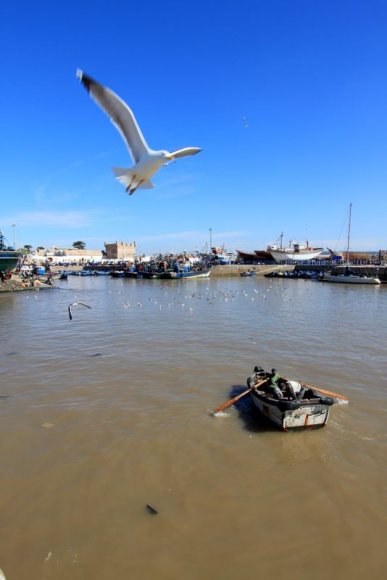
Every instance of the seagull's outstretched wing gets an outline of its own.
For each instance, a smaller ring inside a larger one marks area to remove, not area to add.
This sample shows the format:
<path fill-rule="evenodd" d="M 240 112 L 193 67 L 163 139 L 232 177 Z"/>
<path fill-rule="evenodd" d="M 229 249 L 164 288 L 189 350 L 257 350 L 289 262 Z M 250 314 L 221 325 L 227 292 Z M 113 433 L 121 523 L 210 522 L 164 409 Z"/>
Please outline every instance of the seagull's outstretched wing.
<path fill-rule="evenodd" d="M 109 117 L 112 122 L 120 132 L 128 148 L 134 162 L 137 163 L 142 155 L 149 152 L 149 148 L 136 121 L 132 111 L 128 106 L 121 98 L 108 88 L 102 85 L 78 69 L 77 76 L 91 96 L 95 101 Z"/>
<path fill-rule="evenodd" d="M 196 154 L 202 151 L 202 149 L 197 147 L 187 147 L 175 151 L 170 153 L 170 158 L 175 159 L 175 158 L 179 158 L 187 156 L 191 156 Z"/>
<path fill-rule="evenodd" d="M 81 305 L 88 308 L 89 309 L 91 309 L 92 308 L 88 305 L 82 302 L 74 302 L 68 306 L 68 311 L 70 322 L 72 319 L 72 308 L 77 306 Z M 0 579 L 1 580 L 1 577 Z"/>

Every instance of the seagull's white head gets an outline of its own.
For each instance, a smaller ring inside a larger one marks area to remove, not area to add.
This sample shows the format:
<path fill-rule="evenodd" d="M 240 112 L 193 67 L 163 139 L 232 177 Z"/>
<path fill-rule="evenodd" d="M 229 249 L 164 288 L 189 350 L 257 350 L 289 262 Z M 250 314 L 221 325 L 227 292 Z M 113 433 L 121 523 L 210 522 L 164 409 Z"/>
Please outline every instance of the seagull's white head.
<path fill-rule="evenodd" d="M 173 156 L 169 151 L 165 150 L 162 150 L 158 152 L 163 163 L 163 165 L 166 165 L 175 160 Z"/>

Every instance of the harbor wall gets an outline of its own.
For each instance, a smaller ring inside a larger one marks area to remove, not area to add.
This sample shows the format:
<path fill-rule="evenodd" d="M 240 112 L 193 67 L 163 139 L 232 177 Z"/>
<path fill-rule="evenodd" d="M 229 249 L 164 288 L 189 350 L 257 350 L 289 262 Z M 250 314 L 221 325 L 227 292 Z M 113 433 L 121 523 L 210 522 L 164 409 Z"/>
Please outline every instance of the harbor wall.
<path fill-rule="evenodd" d="M 325 272 L 331 269 L 335 273 L 344 273 L 345 266 L 339 266 L 332 269 L 332 265 L 324 265 L 318 264 L 314 265 L 274 264 L 259 264 L 255 265 L 233 264 L 231 265 L 217 265 L 212 267 L 211 277 L 234 277 L 251 270 L 255 272 L 258 277 L 273 272 L 291 272 L 295 270 L 305 270 L 317 272 Z M 387 282 L 387 266 L 380 266 L 361 265 L 357 266 L 350 266 L 350 269 L 356 273 L 374 277 L 377 276 L 383 282 Z M 71 266 L 70 271 L 79 271 L 83 269 L 83 266 Z M 63 267 L 51 267 L 53 273 L 63 270 Z M 109 269 L 115 269 L 112 265 Z"/>
<path fill-rule="evenodd" d="M 264 275 L 271 272 L 276 272 L 293 271 L 295 266 L 286 264 L 287 265 L 267 264 L 252 265 L 236 264 L 230 265 L 216 265 L 212 267 L 211 273 L 211 277 L 238 276 L 245 272 L 254 271 L 258 275 Z"/>
<path fill-rule="evenodd" d="M 332 265 L 305 265 L 307 264 L 297 265 L 292 264 L 248 265 L 235 264 L 233 265 L 219 265 L 213 266 L 211 273 L 211 277 L 238 276 L 242 273 L 253 270 L 258 275 L 264 275 L 271 272 L 291 272 L 295 270 L 301 271 L 326 272 L 329 270 L 337 274 L 344 273 L 345 266 L 340 266 L 332 268 Z M 387 282 L 387 266 L 358 265 L 354 266 L 350 265 L 350 269 L 355 273 L 372 277 L 377 277 L 383 282 Z"/>

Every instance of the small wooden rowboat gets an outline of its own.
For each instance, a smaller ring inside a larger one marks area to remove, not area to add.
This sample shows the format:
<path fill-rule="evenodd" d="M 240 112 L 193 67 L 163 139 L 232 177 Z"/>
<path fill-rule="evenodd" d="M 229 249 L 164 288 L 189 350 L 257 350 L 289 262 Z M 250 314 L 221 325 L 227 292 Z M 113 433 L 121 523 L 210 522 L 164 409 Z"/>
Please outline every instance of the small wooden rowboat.
<path fill-rule="evenodd" d="M 325 426 L 329 418 L 330 407 L 336 403 L 347 404 L 349 399 L 341 395 L 313 387 L 295 380 L 281 379 L 278 384 L 278 389 L 273 389 L 270 385 L 271 374 L 264 371 L 255 370 L 253 376 L 248 378 L 248 384 L 251 389 L 250 393 L 253 403 L 260 413 L 266 417 L 277 426 L 286 431 L 301 429 L 313 429 Z"/>
<path fill-rule="evenodd" d="M 253 270 L 248 270 L 250 271 L 247 271 L 240 273 L 240 276 L 245 277 L 249 277 L 257 275 L 255 274 L 257 273 Z"/>

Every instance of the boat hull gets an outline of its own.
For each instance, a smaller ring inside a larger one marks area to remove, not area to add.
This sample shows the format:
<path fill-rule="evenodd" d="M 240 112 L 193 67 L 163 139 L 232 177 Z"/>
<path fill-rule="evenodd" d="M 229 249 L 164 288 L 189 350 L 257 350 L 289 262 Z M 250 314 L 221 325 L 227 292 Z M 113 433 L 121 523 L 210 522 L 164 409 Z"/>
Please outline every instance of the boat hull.
<path fill-rule="evenodd" d="M 177 279 L 200 278 L 206 278 L 210 276 L 211 268 L 197 271 L 192 270 L 192 271 L 172 271 L 162 272 L 156 276 L 160 279 Z"/>
<path fill-rule="evenodd" d="M 12 251 L 2 250 L 0 253 L 0 271 L 7 272 L 14 270 L 17 267 L 21 254 L 17 252 Z"/>
<path fill-rule="evenodd" d="M 382 283 L 379 278 L 368 277 L 366 276 L 346 275 L 339 275 L 333 276 L 335 275 L 323 274 L 325 275 L 319 279 L 323 282 L 338 283 L 347 284 L 378 285 Z"/>
<path fill-rule="evenodd" d="M 315 429 L 325 426 L 329 418 L 330 404 L 325 403 L 320 399 L 312 399 L 304 402 L 288 401 L 272 399 L 264 394 L 260 394 L 256 391 L 251 391 L 251 397 L 257 410 L 278 427 L 285 431 L 305 429 Z"/>
<path fill-rule="evenodd" d="M 291 251 L 283 250 L 269 250 L 275 262 L 280 263 L 286 261 L 302 262 L 316 259 L 323 251 L 323 248 L 314 248 L 307 251 L 299 251 L 289 250 Z"/>
<path fill-rule="evenodd" d="M 272 261 L 272 257 L 270 251 L 260 250 L 255 250 L 254 252 L 250 252 L 239 250 L 237 250 L 237 254 L 239 259 L 243 262 L 250 263 L 265 262 Z"/>
<path fill-rule="evenodd" d="M 254 271 L 246 271 L 248 272 L 244 272 L 240 273 L 240 276 L 243 277 L 251 277 L 256 275 L 256 272 Z"/>

